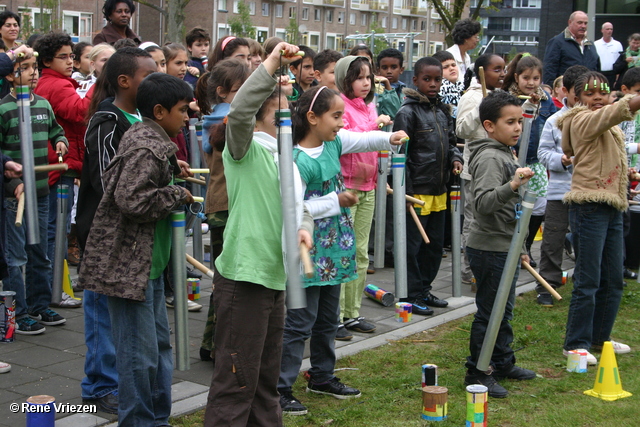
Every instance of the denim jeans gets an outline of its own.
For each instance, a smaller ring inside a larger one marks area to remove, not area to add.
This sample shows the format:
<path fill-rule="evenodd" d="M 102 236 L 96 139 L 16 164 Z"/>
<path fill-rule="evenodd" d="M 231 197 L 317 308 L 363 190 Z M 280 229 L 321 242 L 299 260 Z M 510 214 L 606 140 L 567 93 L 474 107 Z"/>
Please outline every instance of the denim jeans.
<path fill-rule="evenodd" d="M 335 338 L 338 328 L 340 285 L 332 286 L 310 286 L 305 289 L 306 293 L 307 304 L 306 308 L 287 310 L 284 333 L 282 359 L 278 389 L 285 391 L 290 391 L 299 373 L 306 341 L 310 336 L 310 355 L 311 369 L 308 371 L 314 383 L 323 383 L 332 380 L 335 366 Z"/>
<path fill-rule="evenodd" d="M 565 240 L 569 225 L 568 208 L 561 200 L 548 200 L 546 208 L 543 238 L 541 247 L 540 266 L 539 274 L 553 287 L 556 288 L 562 286 L 562 266 Z M 540 285 L 535 289 L 539 292 L 549 293 Z"/>
<path fill-rule="evenodd" d="M 85 335 L 85 340 L 87 348 L 84 367 L 85 376 L 81 383 L 81 394 L 84 399 L 97 399 L 109 394 L 118 389 L 118 374 L 116 368 L 116 354 L 113 341 L 107 301 L 108 297 L 85 289 L 83 296 Z"/>
<path fill-rule="evenodd" d="M 4 205 L 6 212 L 6 230 L 5 251 L 9 272 L 9 276 L 3 280 L 4 291 L 16 291 L 16 318 L 24 317 L 29 313 L 39 313 L 47 309 L 51 301 L 51 289 L 50 284 L 52 266 L 47 254 L 47 226 L 49 202 L 47 196 L 37 198 L 40 243 L 36 245 L 27 245 L 27 228 L 34 226 L 28 223 L 28 219 L 25 214 L 23 227 L 15 227 L 15 223 L 17 207 L 17 201 L 14 197 L 6 199 Z M 22 267 L 26 265 L 26 280 L 23 280 Z"/>
<path fill-rule="evenodd" d="M 158 279 L 149 280 L 145 294 L 146 301 L 142 302 L 114 297 L 108 297 L 108 305 L 117 359 L 119 405 L 118 412 L 119 426 L 138 426 L 143 427 L 168 425 L 168 420 L 171 410 L 171 389 L 173 361 L 167 312 L 164 295 L 163 279 L 161 275 Z"/>
<path fill-rule="evenodd" d="M 471 328 L 469 348 L 470 353 L 465 366 L 473 372 L 477 373 L 476 367 L 499 286 L 507 257 L 508 253 L 478 250 L 470 247 L 466 247 L 466 252 L 468 256 L 473 274 L 477 281 L 476 305 L 477 309 Z M 491 365 L 497 369 L 502 369 L 515 364 L 516 360 L 511 344 L 514 336 L 510 321 L 513 317 L 513 310 L 515 302 L 515 288 L 520 268 L 516 268 L 509 295 L 491 358 Z"/>
<path fill-rule="evenodd" d="M 623 291 L 623 226 L 622 213 L 609 205 L 596 203 L 570 204 L 569 214 L 574 250 L 576 255 L 572 296 L 569 309 L 564 347 L 565 350 L 588 349 L 593 345 L 601 345 L 608 340 L 616 318 Z"/>
<path fill-rule="evenodd" d="M 71 214 L 74 198 L 74 177 L 61 176 L 59 180 L 54 185 L 50 187 L 49 200 L 49 209 L 47 234 L 48 238 L 48 252 L 47 254 L 52 263 L 54 262 L 55 250 L 55 241 L 57 217 L 58 206 L 57 205 L 57 192 L 59 185 L 68 185 L 67 211 L 67 222 L 66 233 L 64 237 L 64 241 L 67 242 L 67 235 L 70 231 L 70 222 Z M 67 252 L 65 250 L 65 260 L 67 256 Z M 51 280 L 53 280 L 53 272 L 52 270 Z"/>
<path fill-rule="evenodd" d="M 442 253 L 444 241 L 446 211 L 432 212 L 428 215 L 422 215 L 418 217 L 431 243 L 426 245 L 412 216 L 407 212 L 406 219 L 407 274 L 408 296 L 407 300 L 421 298 L 432 289 L 432 283 L 437 276 L 442 259 Z"/>

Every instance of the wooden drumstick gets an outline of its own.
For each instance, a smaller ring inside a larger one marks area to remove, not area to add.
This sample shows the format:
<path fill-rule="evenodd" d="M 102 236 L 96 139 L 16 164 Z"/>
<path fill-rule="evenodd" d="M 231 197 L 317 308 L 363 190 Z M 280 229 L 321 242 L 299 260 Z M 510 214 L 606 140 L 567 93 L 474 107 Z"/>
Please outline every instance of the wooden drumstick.
<path fill-rule="evenodd" d="M 35 172 L 49 172 L 59 170 L 65 171 L 68 170 L 68 164 L 64 163 L 57 163 L 59 164 L 54 164 L 38 166 L 35 166 L 34 169 Z"/>
<path fill-rule="evenodd" d="M 313 266 L 309 252 L 309 250 L 305 243 L 300 243 L 299 247 L 301 259 L 303 265 L 305 276 L 308 278 L 314 278 L 314 273 Z"/>
<path fill-rule="evenodd" d="M 487 89 L 485 79 L 484 69 L 481 65 L 478 70 L 478 74 L 480 81 L 480 82 L 482 89 L 483 97 L 486 97 L 487 95 Z"/>
<path fill-rule="evenodd" d="M 25 196 L 24 192 L 22 192 L 19 197 L 18 201 L 18 205 L 17 207 L 15 225 L 16 227 L 20 227 L 22 226 L 24 210 L 25 202 Z"/>
<path fill-rule="evenodd" d="M 405 195 L 406 200 L 415 204 L 419 204 L 420 206 L 424 206 L 425 204 L 425 202 L 411 196 Z M 393 194 L 393 189 L 389 188 L 387 188 L 387 194 Z"/>
<path fill-rule="evenodd" d="M 430 241 L 419 219 L 417 214 L 413 208 L 410 208 L 409 210 L 417 226 L 419 231 L 422 236 L 425 243 L 430 244 Z"/>
<path fill-rule="evenodd" d="M 521 261 L 522 264 L 537 281 L 555 298 L 559 301 L 562 300 L 562 296 L 552 287 L 548 283 L 547 281 L 540 276 L 530 264 L 525 261 Z"/>
<path fill-rule="evenodd" d="M 204 265 L 188 254 L 186 254 L 186 260 L 197 269 L 212 279 L 213 279 L 214 275 L 214 273 Z"/>
<path fill-rule="evenodd" d="M 206 181 L 204 180 L 199 179 L 191 177 L 190 177 L 183 178 L 184 181 L 200 185 L 205 186 L 206 186 Z"/>

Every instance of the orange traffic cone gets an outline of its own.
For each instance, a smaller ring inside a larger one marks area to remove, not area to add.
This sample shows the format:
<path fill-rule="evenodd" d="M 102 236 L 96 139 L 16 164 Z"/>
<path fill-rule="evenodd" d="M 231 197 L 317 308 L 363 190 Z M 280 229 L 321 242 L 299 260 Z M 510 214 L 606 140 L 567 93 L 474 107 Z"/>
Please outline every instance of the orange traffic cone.
<path fill-rule="evenodd" d="M 606 401 L 613 401 L 633 395 L 623 390 L 622 387 L 617 363 L 612 343 L 608 341 L 604 343 L 600 361 L 598 367 L 595 383 L 593 389 L 585 391 L 584 394 L 599 398 Z"/>

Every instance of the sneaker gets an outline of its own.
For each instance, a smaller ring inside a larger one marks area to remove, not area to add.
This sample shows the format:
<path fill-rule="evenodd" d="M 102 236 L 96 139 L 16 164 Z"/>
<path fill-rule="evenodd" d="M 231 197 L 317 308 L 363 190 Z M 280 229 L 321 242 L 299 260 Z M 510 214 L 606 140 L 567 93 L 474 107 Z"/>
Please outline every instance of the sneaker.
<path fill-rule="evenodd" d="M 375 269 L 373 261 L 370 261 L 367 270 L 367 274 L 375 274 Z"/>
<path fill-rule="evenodd" d="M 439 308 L 444 308 L 448 306 L 448 301 L 440 299 L 434 295 L 430 292 L 427 292 L 425 296 L 423 297 L 423 301 L 426 305 Z"/>
<path fill-rule="evenodd" d="M 119 399 L 117 390 L 99 398 L 93 399 L 83 399 L 83 404 L 91 404 L 96 405 L 98 410 L 110 414 L 117 414 L 118 412 Z"/>
<path fill-rule="evenodd" d="M 61 303 L 50 303 L 50 307 L 51 306 L 58 308 L 78 308 L 82 307 L 82 302 L 81 300 L 77 300 L 73 298 L 65 292 L 62 293 L 62 298 L 60 302 Z"/>
<path fill-rule="evenodd" d="M 37 314 L 32 313 L 28 313 L 33 319 L 38 320 L 41 324 L 51 326 L 64 324 L 67 320 L 59 314 L 53 310 L 48 309 L 41 312 Z"/>
<path fill-rule="evenodd" d="M 71 279 L 71 286 L 74 293 L 81 292 L 85 291 L 84 290 L 84 288 L 81 288 L 78 284 L 76 279 Z"/>
<path fill-rule="evenodd" d="M 433 315 L 434 313 L 435 312 L 428 307 L 427 306 L 422 299 L 418 298 L 415 298 L 417 299 L 407 301 L 403 301 L 403 302 L 407 302 L 412 304 L 412 314 L 423 315 L 427 316 L 428 315 Z"/>
<path fill-rule="evenodd" d="M 337 331 L 335 339 L 337 340 L 344 341 L 350 341 L 353 337 L 353 335 L 347 330 L 343 324 L 340 324 Z"/>
<path fill-rule="evenodd" d="M 590 352 L 585 349 L 573 349 L 582 352 L 586 352 L 587 354 L 587 364 L 590 365 L 597 365 L 597 361 L 596 357 L 591 354 Z M 563 354 L 566 358 L 569 355 L 568 350 L 563 350 Z"/>
<path fill-rule="evenodd" d="M 629 346 L 625 344 L 610 340 L 611 343 L 615 354 L 625 354 L 630 352 L 631 351 L 630 346 Z M 592 345 L 591 347 L 594 351 L 598 351 L 601 352 L 603 346 L 601 345 Z"/>
<path fill-rule="evenodd" d="M 293 396 L 292 392 L 286 392 L 280 391 L 280 403 L 283 414 L 294 415 L 294 416 L 307 414 L 308 412 L 307 408 L 303 405 Z"/>
<path fill-rule="evenodd" d="M 530 380 L 536 378 L 536 374 L 534 371 L 522 368 L 515 365 L 511 365 L 510 367 L 506 367 L 501 369 L 496 369 L 492 374 L 496 380 L 501 380 L 505 378 L 517 380 Z"/>
<path fill-rule="evenodd" d="M 376 326 L 364 320 L 365 318 L 361 316 L 361 317 L 345 320 L 344 324 L 344 328 L 358 332 L 365 333 L 372 333 L 376 330 Z"/>
<path fill-rule="evenodd" d="M 186 267 L 187 274 L 187 278 L 191 278 L 200 279 L 202 278 L 202 273 L 199 271 L 194 269 L 189 266 Z"/>
<path fill-rule="evenodd" d="M 16 327 L 15 331 L 17 334 L 32 335 L 40 334 L 45 332 L 46 328 L 39 323 L 28 316 L 16 319 Z"/>
<path fill-rule="evenodd" d="M 361 392 L 358 390 L 341 383 L 339 378 L 334 377 L 326 383 L 316 384 L 309 380 L 306 391 L 321 394 L 329 395 L 339 399 L 347 399 L 361 396 Z"/>
<path fill-rule="evenodd" d="M 638 274 L 633 271 L 626 268 L 625 268 L 623 272 L 623 277 L 626 279 L 637 280 L 638 278 Z"/>
<path fill-rule="evenodd" d="M 187 308 L 189 312 L 199 312 L 202 308 L 203 306 L 194 302 L 195 301 L 187 300 Z M 167 307 L 170 308 L 174 308 L 174 296 L 167 296 L 169 297 L 165 297 L 165 302 Z"/>
<path fill-rule="evenodd" d="M 212 351 L 204 348 L 202 347 L 200 347 L 199 353 L 200 359 L 201 361 L 205 361 L 205 362 L 214 360 L 212 357 Z"/>
<path fill-rule="evenodd" d="M 10 371 L 11 369 L 11 365 L 7 363 L 3 362 L 0 361 L 0 373 L 6 373 Z"/>
<path fill-rule="evenodd" d="M 483 385 L 487 387 L 489 396 L 495 398 L 506 398 L 508 395 L 508 391 L 502 386 L 496 380 L 493 375 L 481 372 L 473 374 L 468 370 L 464 380 L 464 386 L 475 384 L 479 384 Z"/>
<path fill-rule="evenodd" d="M 539 293 L 537 296 L 537 303 L 542 306 L 545 307 L 553 307 L 554 305 L 553 297 L 548 293 Z"/>

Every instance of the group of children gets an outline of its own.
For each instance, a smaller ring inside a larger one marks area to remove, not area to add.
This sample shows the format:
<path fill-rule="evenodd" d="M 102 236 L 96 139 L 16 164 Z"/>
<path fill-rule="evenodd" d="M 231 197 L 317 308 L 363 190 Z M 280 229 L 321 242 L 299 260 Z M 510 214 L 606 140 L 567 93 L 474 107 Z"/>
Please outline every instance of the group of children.
<path fill-rule="evenodd" d="M 5 183 L 8 275 L 3 289 L 17 291 L 18 333 L 41 333 L 46 325 L 64 324 L 63 317 L 49 308 L 51 265 L 47 235 L 50 207 L 49 187 L 81 180 L 76 218 L 78 239 L 83 253 L 78 286 L 84 288 L 86 359 L 82 397 L 119 416 L 120 423 L 167 425 L 171 404 L 172 362 L 164 278 L 171 251 L 170 212 L 194 201 L 188 189 L 175 183 L 173 178 L 189 176 L 189 145 L 183 129 L 190 113 L 204 118 L 203 151 L 212 172 L 204 211 L 212 228 L 212 256 L 215 260 L 214 290 L 200 356 L 215 361 L 204 425 L 282 425 L 282 412 L 296 416 L 308 410 L 293 394 L 306 340 L 310 338 L 311 366 L 307 390 L 343 399 L 362 395 L 335 377 L 335 339 L 350 339 L 352 331 L 371 334 L 377 327 L 359 314 L 365 280 L 377 174 L 377 152 L 399 144 L 406 156 L 407 193 L 421 200 L 425 206 L 411 204 L 432 243 L 424 244 L 407 210 L 408 301 L 417 315 L 429 315 L 448 304 L 431 293 L 444 248 L 447 185 L 450 175 L 461 173 L 465 184 L 465 281 L 476 280 L 478 310 L 473 321 L 465 384 L 486 384 L 492 397 L 508 396 L 498 378 L 533 379 L 535 372 L 518 367 L 511 345 L 516 274 L 488 372 L 478 370 L 476 365 L 516 222 L 522 184 L 539 193 L 522 259 L 530 262 L 530 245 L 543 216 L 557 237 L 543 244 L 541 266 L 558 275 L 558 238 L 567 230 L 566 201 L 576 255 L 576 271 L 564 350 L 598 348 L 609 338 L 622 293 L 622 212 L 627 206 L 627 154 L 619 122 L 630 121 L 640 106 L 640 98 L 628 96 L 610 106 L 607 79 L 597 73 L 569 68 L 563 80 L 566 90 L 564 109 L 558 114 L 550 94 L 541 89 L 542 63 L 532 55 L 518 55 L 507 67 L 500 56 L 489 54 L 477 58 L 474 70 L 485 69 L 485 88 L 475 80 L 463 94 L 454 58 L 444 52 L 415 62 L 412 90 L 398 79 L 403 70 L 403 55 L 393 48 L 382 51 L 375 59 L 367 48 L 357 47 L 346 57 L 329 49 L 318 53 L 271 38 L 262 46 L 232 35 L 220 39 L 209 56 L 209 35 L 197 28 L 187 35 L 187 48 L 175 42 L 161 48 L 151 43 L 118 49 L 83 46 L 75 48 L 66 34 L 48 33 L 36 42 L 40 72 L 29 50 L 6 77 L 14 86 L 31 85 L 36 164 L 48 164 L 62 155 L 71 173 L 37 176 L 41 244 L 26 245 L 24 230 L 13 225 L 22 183 L 15 178 L 20 168 L 3 158 L 9 181 Z M 279 182 L 276 110 L 292 107 L 297 228 L 300 243 L 308 246 L 315 272 L 304 280 L 307 307 L 285 309 L 284 294 L 286 279 L 282 242 L 283 223 Z M 2 153 L 20 161 L 15 95 L 13 91 L 0 103 Z M 522 135 L 522 104 L 535 110 L 525 167 L 519 167 L 512 154 Z M 630 69 L 622 89 L 637 95 L 640 77 Z M 617 353 L 629 352 L 629 346 L 615 342 Z M 457 149 L 458 138 L 465 138 L 464 156 Z M 539 292 L 538 302 L 549 305 L 544 292 Z M 544 197 L 548 186 L 554 188 L 553 199 Z M 26 298 L 21 268 L 26 263 Z M 82 86 L 70 77 L 76 67 Z"/>

